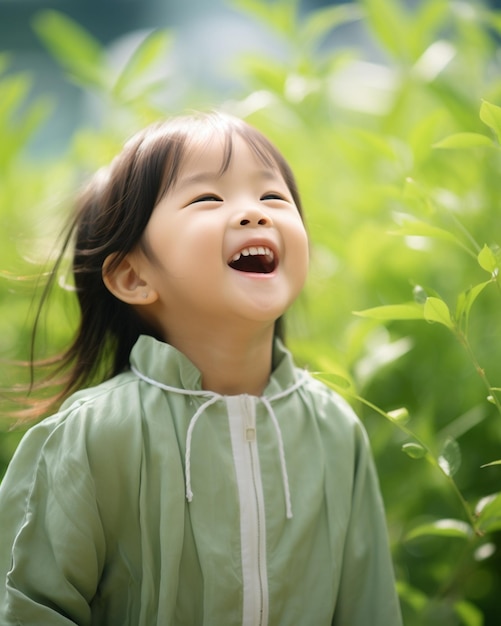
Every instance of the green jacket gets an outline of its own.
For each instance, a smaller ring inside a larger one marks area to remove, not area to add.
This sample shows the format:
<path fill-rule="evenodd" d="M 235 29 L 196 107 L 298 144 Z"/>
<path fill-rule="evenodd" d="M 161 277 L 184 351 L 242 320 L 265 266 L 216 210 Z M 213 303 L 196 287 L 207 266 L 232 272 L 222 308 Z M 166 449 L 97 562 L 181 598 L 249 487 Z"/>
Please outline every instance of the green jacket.
<path fill-rule="evenodd" d="M 382 501 L 365 431 L 351 409 L 340 397 L 293 365 L 290 354 L 277 342 L 274 352 L 274 370 L 263 396 L 223 396 L 201 390 L 201 374 L 180 352 L 149 337 L 141 337 L 132 352 L 130 371 L 71 397 L 57 414 L 32 427 L 18 447 L 0 488 L 0 624 L 143 626 L 266 626 L 400 626 L 401 620 L 387 539 Z"/>

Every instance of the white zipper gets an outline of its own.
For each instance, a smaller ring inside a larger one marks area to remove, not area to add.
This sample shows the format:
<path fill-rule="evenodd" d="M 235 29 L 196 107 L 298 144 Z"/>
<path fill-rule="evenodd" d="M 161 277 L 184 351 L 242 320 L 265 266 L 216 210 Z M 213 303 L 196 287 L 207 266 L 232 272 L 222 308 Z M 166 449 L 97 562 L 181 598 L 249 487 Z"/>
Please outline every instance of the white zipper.
<path fill-rule="evenodd" d="M 266 535 L 263 492 L 257 443 L 256 422 L 256 397 L 243 395 L 226 397 L 240 508 L 241 557 L 242 561 L 243 595 L 242 626 L 268 626 L 268 588 L 266 554 Z"/>

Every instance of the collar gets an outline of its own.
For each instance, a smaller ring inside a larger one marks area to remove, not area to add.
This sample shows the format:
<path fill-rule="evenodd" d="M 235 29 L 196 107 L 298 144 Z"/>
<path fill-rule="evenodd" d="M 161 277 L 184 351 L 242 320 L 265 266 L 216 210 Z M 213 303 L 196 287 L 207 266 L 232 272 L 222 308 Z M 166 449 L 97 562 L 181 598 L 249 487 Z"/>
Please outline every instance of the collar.
<path fill-rule="evenodd" d="M 208 407 L 219 401 L 225 401 L 225 396 L 218 393 L 202 389 L 201 373 L 187 357 L 171 346 L 148 336 L 141 336 L 131 351 L 131 370 L 136 376 L 149 384 L 168 392 L 189 396 L 198 396 L 204 400 L 192 416 L 189 423 L 186 438 L 185 461 L 186 497 L 189 503 L 193 498 L 191 483 L 191 443 L 193 431 L 199 418 L 203 415 Z M 307 375 L 304 371 L 298 376 L 298 371 L 294 366 L 291 355 L 279 340 L 275 338 L 273 350 L 273 365 L 270 379 L 263 393 L 257 400 L 264 405 L 276 432 L 286 506 L 286 518 L 292 518 L 292 510 L 288 475 L 281 429 L 273 408 L 274 402 L 290 395 L 306 382 Z"/>

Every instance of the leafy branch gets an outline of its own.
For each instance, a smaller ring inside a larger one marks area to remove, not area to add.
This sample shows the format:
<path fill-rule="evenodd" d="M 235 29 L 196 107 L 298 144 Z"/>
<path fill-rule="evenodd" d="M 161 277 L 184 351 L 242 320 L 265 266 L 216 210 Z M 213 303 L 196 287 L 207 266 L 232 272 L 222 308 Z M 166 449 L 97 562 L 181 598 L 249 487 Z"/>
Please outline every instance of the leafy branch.
<path fill-rule="evenodd" d="M 475 534 L 480 536 L 484 535 L 479 525 L 479 519 L 474 516 L 468 503 L 462 494 L 453 477 L 459 468 L 461 461 L 460 451 L 457 442 L 451 438 L 447 438 L 442 447 L 438 456 L 434 454 L 430 447 L 414 432 L 405 425 L 410 416 L 406 407 L 387 412 L 352 390 L 351 384 L 338 375 L 334 377 L 328 373 L 317 372 L 314 376 L 343 395 L 348 395 L 351 399 L 364 405 L 390 422 L 410 440 L 402 446 L 402 450 L 412 459 L 425 459 L 443 475 L 459 501 L 469 525 L 460 524 L 455 519 L 454 524 L 444 525 L 443 521 L 434 527 L 429 525 L 428 532 L 434 530 L 433 534 L 447 534 L 454 537 L 459 533 L 464 535 Z"/>

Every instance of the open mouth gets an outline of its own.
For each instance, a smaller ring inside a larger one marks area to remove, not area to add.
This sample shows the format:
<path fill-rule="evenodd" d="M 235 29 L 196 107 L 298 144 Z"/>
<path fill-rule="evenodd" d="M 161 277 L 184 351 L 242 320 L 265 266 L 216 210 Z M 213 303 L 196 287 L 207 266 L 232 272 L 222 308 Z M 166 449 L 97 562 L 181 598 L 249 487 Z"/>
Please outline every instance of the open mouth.
<path fill-rule="evenodd" d="M 230 267 L 238 271 L 252 273 L 257 273 L 268 274 L 273 272 L 277 266 L 277 261 L 274 252 L 269 248 L 265 246 L 251 246 L 241 250 L 232 257 L 228 263 Z"/>

